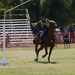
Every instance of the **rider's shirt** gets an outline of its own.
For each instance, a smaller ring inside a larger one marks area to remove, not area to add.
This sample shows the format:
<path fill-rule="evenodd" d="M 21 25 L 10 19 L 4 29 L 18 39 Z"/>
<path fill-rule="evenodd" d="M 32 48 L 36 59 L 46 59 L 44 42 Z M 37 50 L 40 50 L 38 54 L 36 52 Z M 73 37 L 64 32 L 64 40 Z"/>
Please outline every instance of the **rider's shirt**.
<path fill-rule="evenodd" d="M 37 22 L 37 25 L 40 30 L 47 29 L 48 29 L 47 25 L 45 24 L 49 22 L 49 18 L 48 20 L 46 17 L 44 21 L 39 20 L 41 21 Z"/>

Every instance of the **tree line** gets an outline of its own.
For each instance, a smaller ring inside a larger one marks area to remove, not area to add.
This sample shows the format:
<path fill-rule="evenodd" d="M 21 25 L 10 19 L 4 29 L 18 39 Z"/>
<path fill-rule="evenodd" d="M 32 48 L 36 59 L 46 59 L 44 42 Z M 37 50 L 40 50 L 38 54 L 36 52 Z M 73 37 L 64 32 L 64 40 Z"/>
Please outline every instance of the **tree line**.
<path fill-rule="evenodd" d="M 48 18 L 54 20 L 58 23 L 59 26 L 63 26 L 71 24 L 74 24 L 75 22 L 75 0 L 31 0 L 30 2 L 18 8 L 22 9 L 26 9 L 26 7 L 29 11 L 30 16 L 31 18 L 31 22 L 35 22 L 38 21 L 40 16 L 43 15 L 44 15 Z M 2 15 L 4 12 L 5 11 L 21 3 L 25 1 L 28 1 L 26 0 L 0 0 L 0 14 Z M 21 11 L 17 13 L 21 13 L 24 11 Z M 0 18 L 3 18 L 3 16 L 0 16 Z M 16 13 L 16 11 L 13 12 Z"/>

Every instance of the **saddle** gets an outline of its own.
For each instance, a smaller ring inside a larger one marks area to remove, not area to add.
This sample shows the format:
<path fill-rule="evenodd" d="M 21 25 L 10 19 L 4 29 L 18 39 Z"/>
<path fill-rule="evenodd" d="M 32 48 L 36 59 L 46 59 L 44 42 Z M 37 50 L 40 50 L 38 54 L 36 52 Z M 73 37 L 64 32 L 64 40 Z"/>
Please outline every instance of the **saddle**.
<path fill-rule="evenodd" d="M 38 35 L 36 34 L 33 41 L 33 44 L 35 44 L 35 40 L 38 38 L 40 38 L 39 42 L 39 44 L 44 44 L 44 38 L 47 36 L 45 35 L 42 37 L 41 38 L 39 37 L 40 35 L 39 33 Z"/>

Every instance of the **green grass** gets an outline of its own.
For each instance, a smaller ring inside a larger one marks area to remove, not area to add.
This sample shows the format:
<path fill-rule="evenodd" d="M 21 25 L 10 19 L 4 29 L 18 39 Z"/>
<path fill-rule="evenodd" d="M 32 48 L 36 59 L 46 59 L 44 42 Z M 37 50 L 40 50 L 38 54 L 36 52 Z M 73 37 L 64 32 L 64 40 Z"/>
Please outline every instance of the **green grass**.
<path fill-rule="evenodd" d="M 9 61 L 10 61 L 10 65 L 8 65 L 4 66 L 0 65 L 0 75 L 75 75 L 75 51 L 74 44 L 72 48 L 66 49 L 63 48 L 63 45 L 59 45 L 57 46 L 59 47 L 55 48 L 54 49 L 51 56 L 51 63 L 46 62 L 48 61 L 47 58 L 48 56 L 44 58 L 42 58 L 43 53 L 44 55 L 44 50 L 41 51 L 39 57 L 39 62 L 35 62 L 34 60 L 35 58 L 35 54 L 34 47 L 30 47 L 18 48 L 7 48 L 6 55 L 6 60 Z M 2 52 L 0 49 L 0 62 L 2 59 Z"/>

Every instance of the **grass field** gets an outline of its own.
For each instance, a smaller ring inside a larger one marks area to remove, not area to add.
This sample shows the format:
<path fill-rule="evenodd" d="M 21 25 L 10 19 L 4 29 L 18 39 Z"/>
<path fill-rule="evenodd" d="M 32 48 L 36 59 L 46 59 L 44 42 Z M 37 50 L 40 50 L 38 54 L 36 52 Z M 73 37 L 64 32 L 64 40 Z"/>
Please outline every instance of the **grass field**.
<path fill-rule="evenodd" d="M 39 57 L 39 62 L 35 62 L 34 60 L 35 58 L 35 54 L 34 47 L 27 47 L 21 48 L 23 47 L 17 48 L 7 48 L 6 55 L 6 60 L 9 61 L 10 61 L 10 65 L 8 65 L 4 66 L 0 65 L 0 75 L 75 75 L 75 49 L 74 45 L 70 46 L 72 47 L 68 49 L 64 49 L 63 46 L 64 45 L 59 45 L 57 46 L 59 47 L 55 48 L 54 49 L 51 56 L 51 63 L 48 63 L 47 60 L 47 56 L 46 58 L 42 58 L 43 53 L 44 55 L 44 50 L 41 51 Z M 0 49 L 0 62 L 2 59 L 2 52 Z"/>

